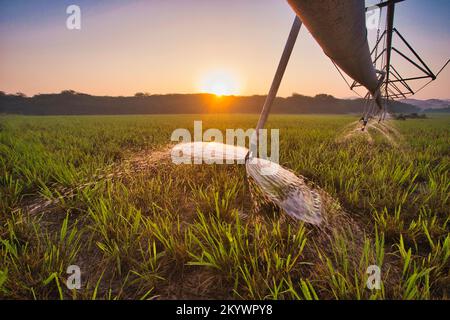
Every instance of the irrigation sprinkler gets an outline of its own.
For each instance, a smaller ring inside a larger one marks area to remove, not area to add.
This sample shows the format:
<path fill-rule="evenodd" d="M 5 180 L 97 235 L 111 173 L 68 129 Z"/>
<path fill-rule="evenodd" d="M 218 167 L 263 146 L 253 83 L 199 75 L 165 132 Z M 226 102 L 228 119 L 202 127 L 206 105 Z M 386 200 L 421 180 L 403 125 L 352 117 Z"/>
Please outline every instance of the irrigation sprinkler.
<path fill-rule="evenodd" d="M 245 164 L 248 179 L 254 190 L 259 195 L 251 195 L 256 198 L 261 196 L 268 203 L 273 203 L 284 210 L 288 215 L 296 219 L 309 223 L 318 225 L 322 222 L 320 197 L 318 193 L 307 186 L 304 179 L 296 175 L 292 172 L 266 159 L 257 158 L 257 150 L 260 132 L 264 127 L 267 121 L 269 114 L 274 102 L 287 66 L 302 24 L 300 18 L 296 16 L 293 23 L 273 80 L 268 94 L 265 100 L 254 134 L 251 139 L 250 144 L 250 149 L 245 158 Z M 269 174 L 264 174 L 264 168 L 271 167 L 273 172 Z"/>

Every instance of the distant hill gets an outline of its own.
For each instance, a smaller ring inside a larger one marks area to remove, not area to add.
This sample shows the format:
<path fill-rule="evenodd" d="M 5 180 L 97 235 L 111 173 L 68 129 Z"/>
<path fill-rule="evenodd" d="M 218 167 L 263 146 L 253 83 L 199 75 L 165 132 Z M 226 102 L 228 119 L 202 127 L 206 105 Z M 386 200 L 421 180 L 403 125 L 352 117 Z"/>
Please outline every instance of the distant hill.
<path fill-rule="evenodd" d="M 438 109 L 449 108 L 450 106 L 450 99 L 442 99 L 444 100 L 438 99 L 419 100 L 415 99 L 404 99 L 399 101 L 415 106 L 422 110 L 431 109 Z"/>
<path fill-rule="evenodd" d="M 448 108 L 430 109 L 426 109 L 422 112 L 427 113 L 450 113 L 450 107 L 446 107 Z"/>
<path fill-rule="evenodd" d="M 26 97 L 21 94 L 13 95 L 0 94 L 0 113 L 35 115 L 80 115 L 103 114 L 111 115 L 118 114 L 169 114 L 220 113 L 259 113 L 264 102 L 265 96 L 258 95 L 252 96 L 227 96 L 219 97 L 209 94 L 179 94 L 157 95 L 138 94 L 132 97 L 95 96 L 71 91 L 64 91 L 58 94 L 41 94 L 30 97 Z M 338 99 L 330 95 L 322 94 L 312 97 L 294 94 L 286 98 L 277 97 L 273 107 L 273 113 L 288 114 L 316 113 L 321 114 L 332 114 L 361 113 L 363 109 L 363 99 Z M 392 112 L 411 113 L 421 111 L 416 107 L 408 104 L 397 102 L 391 102 L 388 109 Z"/>

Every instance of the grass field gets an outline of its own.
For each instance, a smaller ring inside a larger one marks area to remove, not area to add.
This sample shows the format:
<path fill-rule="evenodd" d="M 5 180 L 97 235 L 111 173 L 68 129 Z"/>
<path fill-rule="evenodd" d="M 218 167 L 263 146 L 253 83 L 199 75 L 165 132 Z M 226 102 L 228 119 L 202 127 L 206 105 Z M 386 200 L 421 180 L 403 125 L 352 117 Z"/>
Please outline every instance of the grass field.
<path fill-rule="evenodd" d="M 164 156 L 172 131 L 177 128 L 193 129 L 193 120 L 203 120 L 204 128 L 251 128 L 256 124 L 257 116 L 242 115 L 208 116 L 117 116 L 49 117 L 0 116 L 0 299 L 172 299 L 176 298 L 275 299 L 448 299 L 450 295 L 450 238 L 449 234 L 450 154 L 450 116 L 421 120 L 392 121 L 402 136 L 395 138 L 395 145 L 376 131 L 371 132 L 371 143 L 364 136 L 341 140 L 346 126 L 357 119 L 352 116 L 271 116 L 268 127 L 280 129 L 280 158 L 282 165 L 308 178 L 327 192 L 350 217 L 349 223 L 333 230 L 323 230 L 288 219 L 280 212 L 253 212 L 244 167 L 237 165 L 174 165 Z M 77 265 L 81 268 L 82 289 L 68 290 L 66 284 L 68 265 Z M 367 268 L 370 264 L 381 267 L 381 290 L 367 290 Z"/>

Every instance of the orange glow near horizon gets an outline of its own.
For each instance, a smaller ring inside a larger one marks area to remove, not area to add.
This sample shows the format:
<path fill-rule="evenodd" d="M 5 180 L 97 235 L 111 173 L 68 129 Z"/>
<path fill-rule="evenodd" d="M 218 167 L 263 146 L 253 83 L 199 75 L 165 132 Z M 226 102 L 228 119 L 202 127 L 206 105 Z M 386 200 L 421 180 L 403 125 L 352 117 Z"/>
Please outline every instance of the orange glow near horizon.
<path fill-rule="evenodd" d="M 235 75 L 230 72 L 221 70 L 215 70 L 207 73 L 202 79 L 200 83 L 200 90 L 201 92 L 214 94 L 219 97 L 224 96 L 235 95 L 239 95 L 241 92 L 241 86 Z"/>

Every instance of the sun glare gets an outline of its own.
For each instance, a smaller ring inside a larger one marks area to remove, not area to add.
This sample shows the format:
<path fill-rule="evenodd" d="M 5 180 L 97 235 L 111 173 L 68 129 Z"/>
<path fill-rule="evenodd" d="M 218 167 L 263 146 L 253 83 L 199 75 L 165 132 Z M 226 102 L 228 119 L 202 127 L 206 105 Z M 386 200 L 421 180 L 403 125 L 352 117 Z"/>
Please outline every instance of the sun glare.
<path fill-rule="evenodd" d="M 202 80 L 200 88 L 202 92 L 210 93 L 219 96 L 235 95 L 239 94 L 240 90 L 240 86 L 236 76 L 228 72 L 220 71 L 215 71 L 207 74 Z"/>

